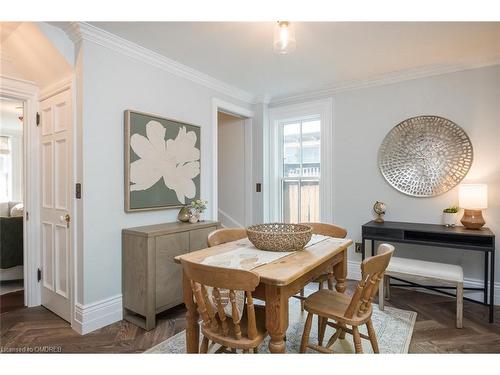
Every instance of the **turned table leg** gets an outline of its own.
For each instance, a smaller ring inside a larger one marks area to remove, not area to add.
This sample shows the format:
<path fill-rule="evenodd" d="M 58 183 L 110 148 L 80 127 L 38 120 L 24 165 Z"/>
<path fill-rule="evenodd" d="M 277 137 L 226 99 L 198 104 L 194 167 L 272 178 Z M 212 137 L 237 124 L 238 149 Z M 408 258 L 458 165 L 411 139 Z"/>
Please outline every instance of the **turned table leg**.
<path fill-rule="evenodd" d="M 284 296 L 281 289 L 275 286 L 267 285 L 265 286 L 266 302 L 266 327 L 270 336 L 269 349 L 271 353 L 285 353 L 286 349 L 285 338 L 286 331 L 288 327 L 288 297 Z"/>
<path fill-rule="evenodd" d="M 346 289 L 347 266 L 347 247 L 343 252 L 343 257 L 341 262 L 337 263 L 334 267 L 334 274 L 336 281 L 336 286 L 335 284 L 336 291 L 340 293 L 344 293 Z"/>
<path fill-rule="evenodd" d="M 183 292 L 184 302 L 187 310 L 186 315 L 186 347 L 187 353 L 198 353 L 199 349 L 199 315 L 195 303 L 194 303 L 190 280 L 188 278 L 184 272 L 183 275 Z"/>

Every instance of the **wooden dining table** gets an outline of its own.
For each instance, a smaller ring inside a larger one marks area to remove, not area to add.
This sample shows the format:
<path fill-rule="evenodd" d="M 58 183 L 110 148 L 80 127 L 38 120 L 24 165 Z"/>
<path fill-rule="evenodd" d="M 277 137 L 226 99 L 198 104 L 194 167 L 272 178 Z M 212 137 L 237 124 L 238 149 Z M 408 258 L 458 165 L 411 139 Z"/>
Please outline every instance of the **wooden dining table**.
<path fill-rule="evenodd" d="M 352 240 L 341 240 L 334 238 L 329 238 L 269 263 L 261 265 L 250 270 L 260 276 L 260 282 L 253 294 L 254 298 L 265 301 L 266 321 L 266 328 L 270 337 L 269 347 L 270 353 L 284 353 L 286 348 L 284 339 L 289 322 L 288 310 L 289 298 L 296 294 L 312 281 L 322 274 L 333 271 L 336 281 L 335 289 L 344 294 L 347 271 L 347 249 L 352 244 Z M 186 330 L 186 347 L 188 353 L 199 353 L 199 315 L 194 301 L 189 278 L 183 272 L 183 290 L 184 302 L 187 309 L 186 316 L 187 325 Z M 248 239 L 243 239 L 192 252 L 175 257 L 175 262 L 180 263 L 181 259 L 201 263 L 207 257 L 235 250 L 243 244 L 248 244 Z"/>

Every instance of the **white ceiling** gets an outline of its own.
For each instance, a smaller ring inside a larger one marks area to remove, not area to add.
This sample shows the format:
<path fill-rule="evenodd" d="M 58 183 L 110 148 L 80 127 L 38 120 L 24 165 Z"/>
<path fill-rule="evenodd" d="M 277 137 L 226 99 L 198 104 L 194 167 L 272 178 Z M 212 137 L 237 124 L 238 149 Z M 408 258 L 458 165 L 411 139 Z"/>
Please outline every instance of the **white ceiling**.
<path fill-rule="evenodd" d="M 68 77 L 72 73 L 72 68 L 55 46 L 38 27 L 36 23 L 29 22 L 15 23 L 0 22 L 0 35 L 1 39 L 0 48 L 0 73 L 7 76 L 12 76 L 35 82 L 41 89 L 60 80 L 64 77 Z"/>
<path fill-rule="evenodd" d="M 480 63 L 486 60 L 500 62 L 500 23 L 447 23 L 413 22 L 409 23 L 367 22 L 295 22 L 297 46 L 296 51 L 289 55 L 279 55 L 272 52 L 273 22 L 247 22 L 92 22 L 93 25 L 103 29 L 260 97 L 280 98 L 300 93 L 341 86 L 353 81 L 369 80 L 403 71 L 413 71 L 421 68 Z"/>

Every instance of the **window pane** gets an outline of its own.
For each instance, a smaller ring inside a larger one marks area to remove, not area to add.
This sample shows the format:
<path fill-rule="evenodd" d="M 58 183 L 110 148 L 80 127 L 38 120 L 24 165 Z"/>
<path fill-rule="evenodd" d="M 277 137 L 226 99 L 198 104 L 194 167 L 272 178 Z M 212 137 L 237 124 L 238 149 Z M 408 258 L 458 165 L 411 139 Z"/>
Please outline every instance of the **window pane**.
<path fill-rule="evenodd" d="M 301 187 L 301 222 L 319 222 L 319 180 L 301 180 Z"/>
<path fill-rule="evenodd" d="M 300 123 L 292 123 L 283 125 L 283 176 L 285 177 L 300 176 L 300 160 L 301 156 L 300 151 Z"/>
<path fill-rule="evenodd" d="M 315 120 L 313 121 L 307 121 L 302 123 L 302 176 L 307 177 L 320 177 L 320 162 L 321 158 L 320 151 L 320 120 Z"/>
<path fill-rule="evenodd" d="M 283 181 L 283 221 L 289 223 L 297 223 L 299 218 L 299 181 Z"/>

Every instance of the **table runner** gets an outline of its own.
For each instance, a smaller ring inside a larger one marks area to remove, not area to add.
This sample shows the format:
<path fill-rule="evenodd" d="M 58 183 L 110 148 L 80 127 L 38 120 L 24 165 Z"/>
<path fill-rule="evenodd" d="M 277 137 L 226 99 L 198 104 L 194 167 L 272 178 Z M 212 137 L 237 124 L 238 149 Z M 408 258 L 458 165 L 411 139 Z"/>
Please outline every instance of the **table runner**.
<path fill-rule="evenodd" d="M 207 265 L 228 268 L 246 270 L 250 270 L 265 264 L 271 263 L 276 260 L 294 253 L 295 252 L 279 252 L 259 250 L 250 243 L 247 242 L 239 244 L 239 248 L 221 254 L 217 254 L 206 258 L 200 263 Z M 311 239 L 304 248 L 309 247 L 332 237 L 320 235 L 313 235 Z"/>

